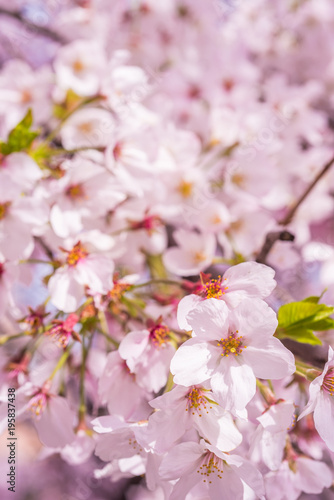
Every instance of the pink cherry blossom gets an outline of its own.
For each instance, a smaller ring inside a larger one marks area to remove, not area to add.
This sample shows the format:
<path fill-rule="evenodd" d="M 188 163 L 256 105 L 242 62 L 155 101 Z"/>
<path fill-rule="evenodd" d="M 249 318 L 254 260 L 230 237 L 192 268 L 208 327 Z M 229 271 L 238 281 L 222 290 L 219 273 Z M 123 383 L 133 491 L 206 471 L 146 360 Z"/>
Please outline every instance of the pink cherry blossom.
<path fill-rule="evenodd" d="M 328 360 L 325 365 L 322 373 L 311 382 L 309 390 L 310 396 L 308 403 L 302 412 L 299 416 L 299 420 L 313 411 L 314 423 L 317 431 L 330 450 L 334 451 L 334 437 L 332 431 L 331 432 L 332 427 L 334 407 L 333 395 L 334 391 L 334 350 L 329 346 L 328 356 Z"/>
<path fill-rule="evenodd" d="M 138 381 L 142 387 L 151 392 L 157 392 L 166 384 L 169 371 L 169 364 L 175 352 L 175 349 L 170 342 L 169 331 L 167 327 L 159 321 L 150 325 L 149 329 L 140 331 L 135 331 L 128 333 L 119 346 L 119 354 L 126 362 L 131 372 L 135 373 Z"/>
<path fill-rule="evenodd" d="M 174 237 L 179 246 L 167 249 L 164 254 L 164 263 L 168 270 L 178 275 L 188 276 L 197 274 L 207 268 L 212 262 L 214 256 L 216 245 L 215 237 L 209 233 L 205 236 L 192 232 L 180 229 L 174 233 Z"/>
<path fill-rule="evenodd" d="M 159 410 L 150 416 L 148 426 L 148 432 L 152 434 L 153 446 L 158 453 L 161 453 L 172 448 L 179 439 L 184 435 L 187 430 L 194 428 L 198 431 L 201 436 L 222 451 L 230 451 L 238 446 L 243 438 L 235 426 L 229 413 L 225 412 L 215 401 L 211 391 L 202 386 L 194 386 L 187 388 L 176 386 L 173 390 L 151 401 L 150 405 Z"/>
<path fill-rule="evenodd" d="M 244 298 L 265 298 L 270 295 L 276 284 L 274 277 L 274 271 L 270 267 L 254 262 L 247 262 L 232 267 L 227 270 L 222 277 L 215 279 L 210 279 L 202 276 L 202 286 L 197 288 L 196 293 L 186 296 L 180 301 L 177 314 L 179 326 L 187 330 L 191 329 L 187 320 L 187 316 L 191 310 L 195 308 L 202 300 L 213 298 L 225 301 L 229 307 L 234 307 L 240 303 Z"/>
<path fill-rule="evenodd" d="M 198 384 L 210 379 L 211 389 L 219 404 L 227 410 L 234 412 L 244 411 L 245 407 L 254 396 L 256 389 L 256 377 L 278 379 L 293 373 L 295 369 L 293 356 L 273 335 L 278 324 L 273 310 L 259 299 L 245 299 L 234 309 L 230 312 L 225 302 L 215 299 L 209 299 L 199 304 L 188 316 L 188 321 L 194 332 L 193 338 L 187 341 L 178 349 L 171 362 L 171 371 L 174 375 L 175 383 L 186 386 Z"/>
<path fill-rule="evenodd" d="M 179 479 L 175 485 L 170 496 L 170 500 L 177 500 L 180 498 L 185 498 L 188 492 L 192 490 L 199 482 L 204 483 L 206 493 L 211 499 L 218 500 L 222 498 L 228 500 L 244 498 L 244 484 L 248 485 L 258 498 L 264 495 L 264 490 L 262 477 L 258 470 L 244 459 L 237 455 L 231 455 L 223 453 L 215 447 L 202 440 L 199 444 L 195 442 L 190 442 L 182 443 L 174 447 L 163 460 L 160 469 L 161 476 L 166 479 Z"/>
<path fill-rule="evenodd" d="M 74 312 L 79 306 L 81 301 L 84 297 L 85 291 L 85 287 L 89 287 L 92 293 L 107 293 L 112 287 L 112 274 L 114 267 L 113 262 L 104 255 L 97 255 L 89 254 L 80 241 L 75 244 L 71 250 L 63 250 L 67 253 L 66 262 L 63 266 L 56 270 L 55 274 L 50 278 L 48 286 L 51 296 L 51 300 L 54 305 L 65 312 Z"/>

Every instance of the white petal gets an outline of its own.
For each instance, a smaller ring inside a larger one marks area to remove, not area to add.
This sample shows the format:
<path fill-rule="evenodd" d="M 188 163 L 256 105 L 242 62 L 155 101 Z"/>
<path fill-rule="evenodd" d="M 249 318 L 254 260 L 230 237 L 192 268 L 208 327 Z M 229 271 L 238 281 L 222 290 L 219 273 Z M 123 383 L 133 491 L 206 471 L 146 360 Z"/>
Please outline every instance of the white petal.
<path fill-rule="evenodd" d="M 58 269 L 50 279 L 48 285 L 51 297 L 51 303 L 59 309 L 65 312 L 74 312 L 78 307 L 84 295 L 84 289 L 73 277 L 73 270 L 66 267 Z"/>
<path fill-rule="evenodd" d="M 325 463 L 310 459 L 302 457 L 298 459 L 297 464 L 296 485 L 300 487 L 304 492 L 312 494 L 321 493 L 324 488 L 328 488 L 331 486 L 333 479 L 333 475 L 330 469 Z"/>
<path fill-rule="evenodd" d="M 186 296 L 182 298 L 178 305 L 177 314 L 177 319 L 179 328 L 188 331 L 193 330 L 187 320 L 188 315 L 190 311 L 191 311 L 201 302 L 201 298 L 196 295 L 192 294 Z"/>
<path fill-rule="evenodd" d="M 248 297 L 255 297 L 264 298 L 270 295 L 276 285 L 274 278 L 275 273 L 273 269 L 265 265 L 254 262 L 244 262 L 228 269 L 224 275 L 229 292 L 240 290 L 246 290 Z"/>
<path fill-rule="evenodd" d="M 240 364 L 232 358 L 228 361 L 228 365 L 223 372 L 218 370 L 211 378 L 211 388 L 219 404 L 225 409 L 233 413 L 236 410 L 243 410 L 256 393 L 256 379 L 252 369 L 246 364 Z"/>
<path fill-rule="evenodd" d="M 203 448 L 197 442 L 185 442 L 174 447 L 166 456 L 163 460 L 159 470 L 161 477 L 168 480 L 180 478 L 182 476 L 188 474 L 194 470 L 198 461 L 201 457 L 203 453 Z"/>
<path fill-rule="evenodd" d="M 314 420 L 315 426 L 320 436 L 325 442 L 329 449 L 334 452 L 334 434 L 333 430 L 334 416 L 334 397 L 328 394 L 321 390 L 318 398 L 318 402 L 315 408 L 314 413 Z"/>
<path fill-rule="evenodd" d="M 244 349 L 242 354 L 245 362 L 251 366 L 256 377 L 267 379 L 279 379 L 292 374 L 295 372 L 295 364 L 293 355 L 279 340 L 273 337 L 262 343 L 262 347 L 254 347 L 252 344 Z"/>
<path fill-rule="evenodd" d="M 212 361 L 212 355 L 209 349 L 209 345 L 203 342 L 201 343 L 195 338 L 187 341 L 177 350 L 171 361 L 170 368 L 171 373 L 174 375 L 174 382 L 179 385 L 188 386 L 195 385 L 203 382 L 211 376 L 213 369 L 211 365 L 209 366 L 210 361 Z"/>
<path fill-rule="evenodd" d="M 228 309 L 226 304 L 220 300 L 211 298 L 203 301 L 187 315 L 187 319 L 197 337 L 208 340 L 219 340 L 227 335 L 229 326 L 227 321 L 228 317 Z"/>
<path fill-rule="evenodd" d="M 56 448 L 63 447 L 71 442 L 76 438 L 73 429 L 73 414 L 71 411 L 65 398 L 54 396 L 56 397 L 51 397 L 44 412 L 42 414 L 40 420 L 35 421 L 35 425 L 40 439 L 45 446 Z"/>
<path fill-rule="evenodd" d="M 196 411 L 193 417 L 195 426 L 202 437 L 221 450 L 227 452 L 236 448 L 242 441 L 242 436 L 236 427 L 231 417 L 228 413 L 222 416 L 217 415 L 217 413 L 208 408 L 207 412 L 203 409 L 201 418 Z M 207 407 L 211 406 L 208 402 Z"/>

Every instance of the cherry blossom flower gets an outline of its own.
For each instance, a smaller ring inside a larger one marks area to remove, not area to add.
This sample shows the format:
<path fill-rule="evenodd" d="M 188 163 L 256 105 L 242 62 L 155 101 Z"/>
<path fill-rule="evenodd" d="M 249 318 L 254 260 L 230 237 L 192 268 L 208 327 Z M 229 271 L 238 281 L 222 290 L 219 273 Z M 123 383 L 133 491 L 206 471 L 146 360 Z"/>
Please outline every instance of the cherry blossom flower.
<path fill-rule="evenodd" d="M 140 331 L 135 331 L 128 333 L 119 346 L 119 354 L 126 362 L 132 373 L 135 373 L 139 384 L 144 388 L 151 392 L 157 392 L 166 384 L 169 371 L 169 364 L 175 352 L 175 349 L 170 342 L 169 331 L 168 327 L 162 323 L 159 318 L 156 323 L 152 322 L 148 325 L 149 329 Z"/>
<path fill-rule="evenodd" d="M 99 382 L 98 392 L 102 403 L 107 403 L 108 410 L 111 415 L 119 415 L 128 420 L 134 417 L 134 414 L 143 418 L 143 409 L 146 408 L 146 415 L 149 407 L 144 405 L 150 398 L 150 394 L 138 384 L 135 374 L 131 372 L 125 360 L 121 358 L 120 353 L 117 351 L 108 354 L 107 361 L 105 368 Z"/>
<path fill-rule="evenodd" d="M 0 250 L 4 257 L 10 260 L 14 260 L 29 256 L 33 250 L 34 246 L 33 235 L 37 233 L 47 220 L 47 207 L 42 200 L 28 196 L 22 197 L 19 186 L 12 181 L 6 174 L 2 174 L 0 184 Z"/>
<path fill-rule="evenodd" d="M 74 312 L 78 307 L 85 294 L 85 287 L 89 287 L 89 290 L 94 293 L 106 294 L 112 287 L 112 276 L 114 265 L 110 259 L 103 255 L 90 254 L 79 240 L 70 250 L 63 250 L 67 253 L 66 262 L 62 267 L 58 268 L 54 274 L 50 279 L 48 285 L 51 296 L 51 302 L 59 309 L 65 312 Z"/>
<path fill-rule="evenodd" d="M 294 460 L 284 460 L 278 471 L 270 472 L 264 477 L 265 485 L 266 495 L 274 500 L 297 500 L 302 492 L 313 494 L 320 494 L 324 488 L 328 487 L 332 484 L 333 476 L 328 466 L 324 463 L 301 456 L 296 456 Z"/>
<path fill-rule="evenodd" d="M 264 298 L 268 297 L 276 285 L 274 278 L 275 272 L 270 267 L 254 262 L 245 262 L 229 268 L 222 277 L 210 280 L 207 276 L 202 276 L 201 282 L 201 286 L 196 288 L 196 294 L 192 294 L 184 297 L 179 303 L 177 315 L 179 327 L 190 331 L 191 328 L 186 318 L 189 312 L 196 307 L 202 300 L 213 298 L 225 301 L 229 307 L 234 307 L 240 303 L 244 298 Z"/>
<path fill-rule="evenodd" d="M 254 466 L 238 455 L 225 454 L 215 447 L 202 440 L 199 444 L 195 442 L 182 443 L 174 447 L 163 460 L 160 469 L 160 473 L 163 479 L 179 479 L 175 485 L 169 498 L 171 500 L 177 500 L 180 498 L 186 498 L 188 492 L 197 486 L 199 482 L 204 483 L 206 495 L 215 500 L 223 499 L 230 500 L 234 499 L 239 500 L 244 499 L 245 484 L 251 488 L 257 497 L 263 497 L 264 491 L 262 476 Z"/>
<path fill-rule="evenodd" d="M 185 276 L 195 275 L 207 268 L 212 262 L 216 248 L 216 241 L 214 235 L 208 234 L 203 237 L 203 235 L 189 231 L 178 229 L 173 235 L 179 246 L 167 249 L 164 253 L 164 264 L 168 270 L 178 275 Z"/>
<path fill-rule="evenodd" d="M 150 405 L 159 410 L 150 416 L 148 426 L 148 432 L 152 433 L 153 445 L 154 449 L 159 453 L 169 450 L 184 435 L 187 430 L 194 428 L 200 433 L 200 435 L 219 449 L 226 452 L 236 448 L 241 443 L 242 437 L 234 424 L 230 414 L 224 411 L 215 401 L 211 391 L 203 386 L 194 386 L 187 388 L 176 386 L 173 390 L 151 401 Z"/>
<path fill-rule="evenodd" d="M 57 320 L 52 320 L 52 324 L 51 328 L 46 331 L 46 334 L 51 336 L 55 341 L 58 346 L 65 348 L 68 344 L 70 337 L 74 338 L 76 340 L 81 341 L 78 333 L 73 330 L 74 326 L 78 323 L 79 317 L 75 314 L 69 314 L 65 321 Z"/>
<path fill-rule="evenodd" d="M 295 408 L 292 402 L 278 401 L 276 404 L 272 405 L 261 415 L 256 419 L 261 423 L 252 438 L 252 443 L 250 452 L 252 460 L 256 460 L 257 456 L 262 459 L 268 468 L 272 470 L 276 470 L 280 467 L 283 457 L 284 448 L 285 448 L 287 432 L 292 429 L 294 421 L 294 414 Z"/>
<path fill-rule="evenodd" d="M 189 323 L 193 330 L 193 338 L 185 342 L 176 352 L 171 362 L 171 371 L 174 375 L 174 382 L 181 385 L 188 386 L 201 383 L 209 379 L 213 393 L 218 403 L 227 410 L 245 415 L 244 411 L 246 406 L 253 397 L 256 390 L 256 377 L 263 378 L 278 379 L 291 374 L 295 371 L 294 359 L 292 353 L 285 348 L 278 339 L 273 336 L 277 326 L 277 320 L 274 311 L 260 299 L 245 299 L 230 312 L 225 302 L 214 299 L 209 299 L 199 304 L 188 316 Z"/>
<path fill-rule="evenodd" d="M 91 108 L 82 109 L 77 111 L 68 119 L 62 128 L 60 134 L 63 147 L 69 150 L 84 148 L 97 148 L 107 146 L 114 134 L 115 123 L 111 113 L 104 109 L 96 108 L 91 107 Z"/>
<path fill-rule="evenodd" d="M 313 411 L 314 423 L 317 431 L 328 447 L 332 451 L 334 451 L 334 437 L 332 432 L 332 428 L 334 408 L 334 401 L 333 397 L 334 393 L 334 350 L 329 346 L 328 356 L 328 360 L 325 365 L 322 373 L 311 382 L 309 389 L 310 397 L 308 403 L 298 418 L 299 420 Z"/>
<path fill-rule="evenodd" d="M 61 89 L 66 90 L 71 89 L 79 95 L 86 96 L 94 95 L 98 92 L 100 85 L 102 76 L 105 70 L 106 60 L 103 49 L 99 43 L 86 40 L 78 40 L 59 49 L 54 65 L 58 83 Z"/>

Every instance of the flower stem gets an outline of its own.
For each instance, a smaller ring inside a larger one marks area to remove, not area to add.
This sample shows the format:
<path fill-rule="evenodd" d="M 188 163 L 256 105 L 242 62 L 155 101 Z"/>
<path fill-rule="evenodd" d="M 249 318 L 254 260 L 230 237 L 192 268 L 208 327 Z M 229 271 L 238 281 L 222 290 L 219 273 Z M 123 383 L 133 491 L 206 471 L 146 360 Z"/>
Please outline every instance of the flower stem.
<path fill-rule="evenodd" d="M 133 290 L 134 289 L 148 286 L 156 284 L 169 284 L 173 285 L 182 286 L 182 282 L 179 282 L 175 280 L 165 279 L 152 279 L 152 280 L 136 285 L 132 285 Z"/>
<path fill-rule="evenodd" d="M 261 382 L 257 378 L 256 383 L 257 387 L 259 390 L 262 396 L 268 405 L 271 405 L 275 403 L 276 402 L 276 398 L 273 391 L 267 386 Z"/>
<path fill-rule="evenodd" d="M 55 367 L 48 380 L 52 380 L 57 372 L 63 367 L 67 360 L 69 356 L 71 349 L 74 344 L 73 342 L 71 345 L 67 346 L 67 347 L 60 358 L 59 358 L 58 362 Z"/>

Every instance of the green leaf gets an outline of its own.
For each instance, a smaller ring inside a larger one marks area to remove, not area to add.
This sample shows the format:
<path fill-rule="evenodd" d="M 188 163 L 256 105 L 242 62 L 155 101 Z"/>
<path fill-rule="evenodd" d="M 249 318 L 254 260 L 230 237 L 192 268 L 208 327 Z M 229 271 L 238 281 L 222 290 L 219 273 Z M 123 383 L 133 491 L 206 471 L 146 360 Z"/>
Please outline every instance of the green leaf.
<path fill-rule="evenodd" d="M 29 154 L 39 166 L 40 168 L 44 169 L 48 168 L 48 166 L 49 162 L 53 155 L 55 151 L 55 150 L 51 148 L 48 144 L 42 143 L 38 145 L 37 146 L 37 147 L 32 150 L 30 150 Z"/>
<path fill-rule="evenodd" d="M 330 318 L 326 318 L 326 319 L 321 320 L 318 322 L 312 324 L 314 332 L 315 331 L 323 331 L 331 329 L 334 329 L 334 319 Z"/>
<path fill-rule="evenodd" d="M 289 338 L 298 342 L 314 345 L 321 345 L 322 342 L 314 335 L 313 331 L 322 331 L 334 328 L 334 320 L 328 317 L 334 312 L 334 307 L 328 306 L 324 304 L 317 304 L 321 297 L 312 296 L 302 301 L 286 304 L 280 307 L 278 314 L 278 327 L 275 335 L 279 338 Z"/>
<path fill-rule="evenodd" d="M 76 94 L 73 90 L 69 89 L 63 102 L 59 104 L 55 104 L 53 108 L 53 113 L 55 117 L 61 120 L 63 120 L 68 114 L 70 112 L 75 109 L 82 100 L 82 99 L 83 98 Z"/>
<path fill-rule="evenodd" d="M 325 288 L 321 294 L 320 296 L 311 296 L 306 298 L 301 302 L 307 302 L 316 303 L 318 304 L 320 300 L 323 296 L 327 290 L 327 288 Z"/>
<path fill-rule="evenodd" d="M 290 328 L 296 326 L 306 326 L 326 318 L 328 318 L 334 311 L 334 307 L 327 306 L 324 304 L 317 304 L 310 302 L 300 301 L 302 302 L 294 302 L 281 306 L 278 312 L 278 317 L 279 327 L 285 328 Z"/>
<path fill-rule="evenodd" d="M 291 329 L 288 333 L 284 334 L 280 334 L 279 338 L 288 338 L 292 340 L 296 341 L 300 343 L 306 343 L 312 345 L 321 345 L 322 343 L 320 339 L 314 335 L 312 330 L 311 329 L 301 328 L 297 328 L 295 329 Z"/>
<path fill-rule="evenodd" d="M 19 152 L 28 149 L 32 143 L 35 138 L 39 135 L 39 131 L 30 131 L 33 122 L 33 118 L 31 109 L 29 109 L 24 118 L 17 124 L 15 128 L 11 130 L 8 136 L 7 142 L 0 141 L 0 152 L 4 155 L 8 155 L 14 152 Z"/>
<path fill-rule="evenodd" d="M 302 302 L 307 302 L 314 303 L 318 304 L 320 299 L 320 297 L 318 296 L 311 296 L 309 297 L 304 299 Z"/>

